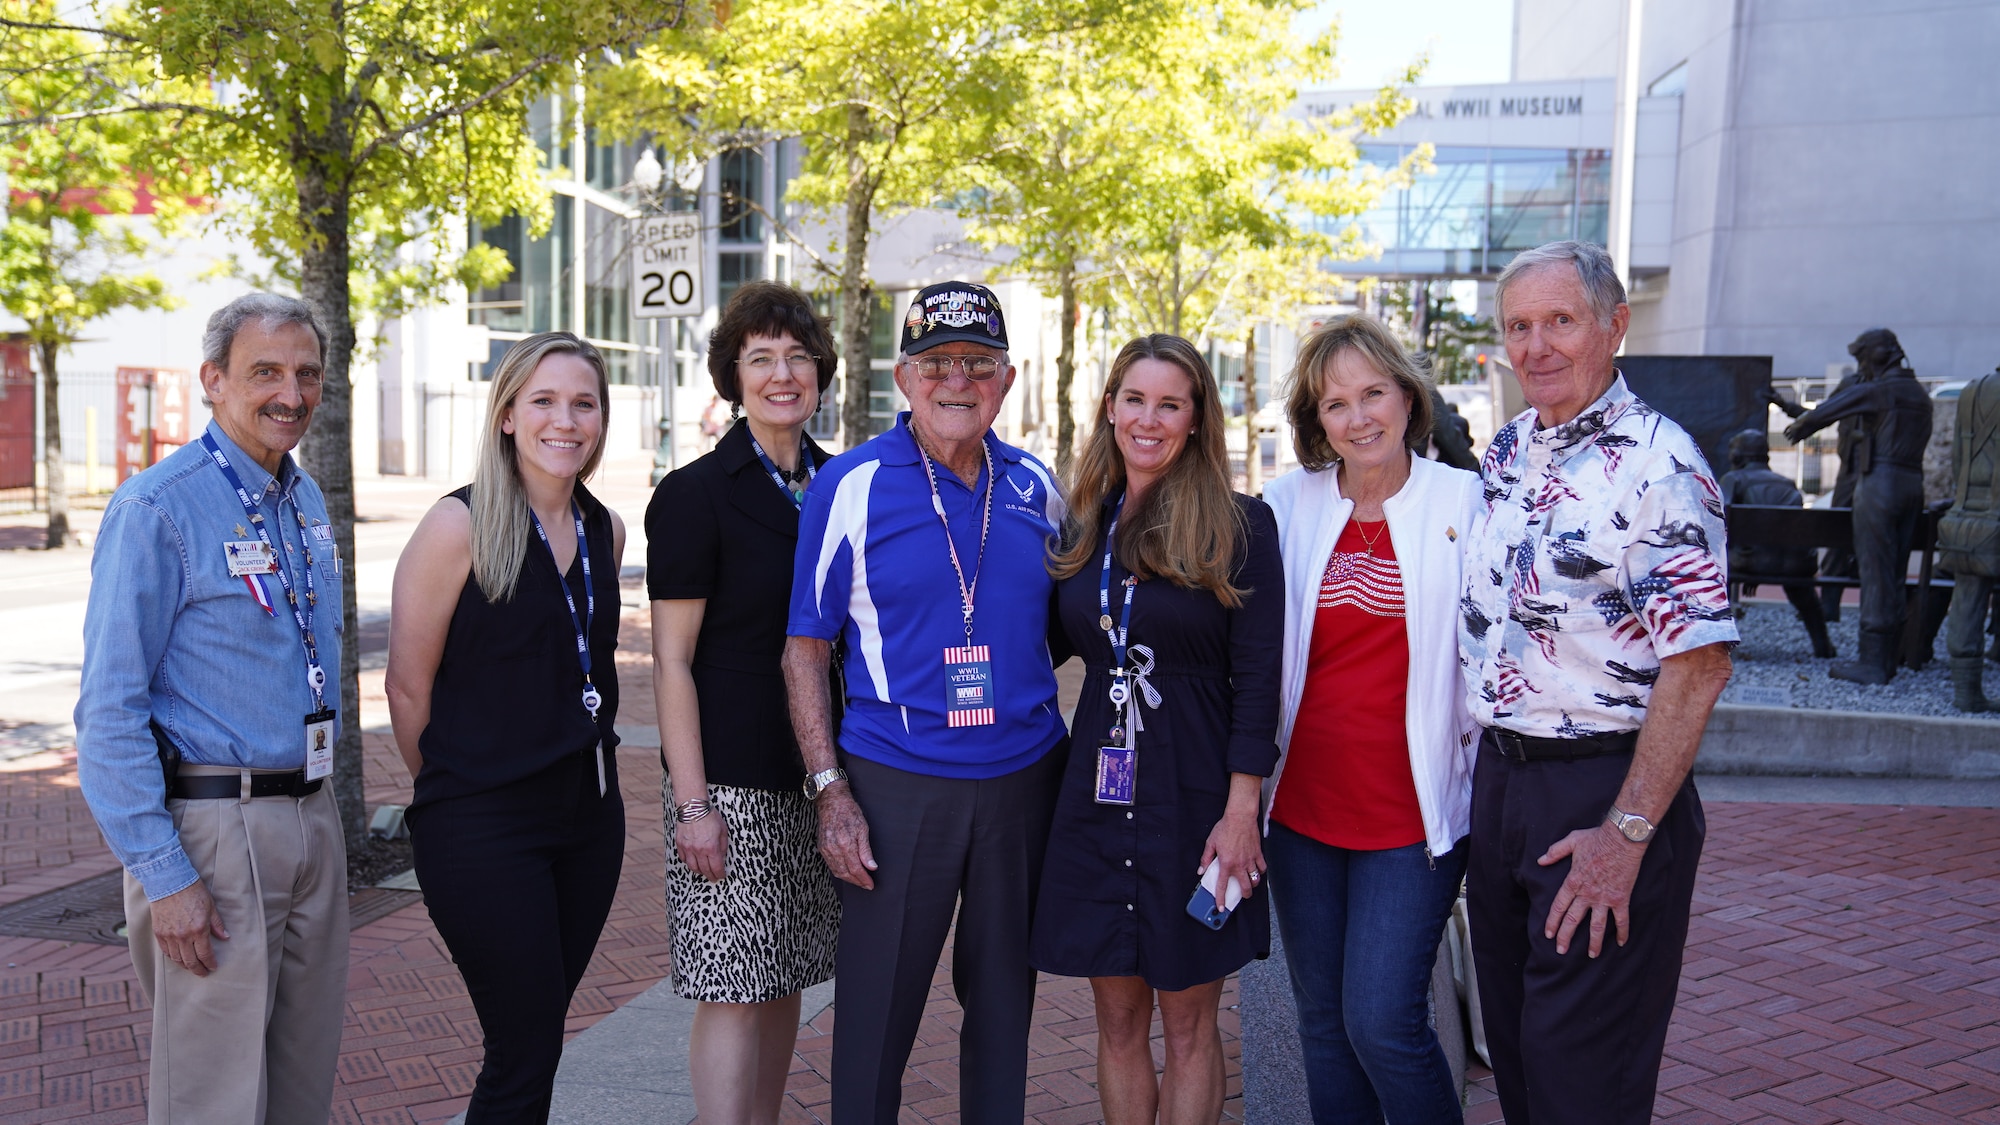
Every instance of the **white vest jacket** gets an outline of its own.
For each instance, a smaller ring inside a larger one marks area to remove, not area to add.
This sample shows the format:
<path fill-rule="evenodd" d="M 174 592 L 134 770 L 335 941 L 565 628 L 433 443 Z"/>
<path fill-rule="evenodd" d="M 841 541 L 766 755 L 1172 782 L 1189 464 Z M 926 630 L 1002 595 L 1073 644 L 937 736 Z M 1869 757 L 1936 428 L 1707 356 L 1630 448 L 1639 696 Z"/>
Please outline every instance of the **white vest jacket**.
<path fill-rule="evenodd" d="M 1415 456 L 1409 480 L 1384 506 L 1388 529 L 1402 577 L 1410 662 L 1407 685 L 1406 729 L 1412 771 L 1430 853 L 1443 855 L 1468 834 L 1471 784 L 1479 731 L 1467 707 L 1459 664 L 1457 607 L 1461 589 L 1461 548 L 1480 489 L 1478 475 Z M 1304 689 L 1321 584 L 1326 564 L 1355 506 L 1339 494 L 1335 468 L 1314 472 L 1298 469 L 1273 480 L 1262 497 L 1276 513 L 1287 586 L 1278 764 L 1264 788 L 1265 819 L 1279 784 Z"/>

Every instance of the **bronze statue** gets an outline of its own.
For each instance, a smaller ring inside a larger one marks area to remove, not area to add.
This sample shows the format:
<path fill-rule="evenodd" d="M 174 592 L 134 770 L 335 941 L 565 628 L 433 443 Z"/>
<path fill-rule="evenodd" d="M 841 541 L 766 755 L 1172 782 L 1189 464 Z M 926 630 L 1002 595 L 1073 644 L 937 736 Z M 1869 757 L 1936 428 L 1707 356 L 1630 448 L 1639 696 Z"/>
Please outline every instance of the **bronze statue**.
<path fill-rule="evenodd" d="M 1861 594 L 1861 627 L 1857 660 L 1833 664 L 1828 675 L 1851 682 L 1880 685 L 1893 678 L 1898 662 L 1900 632 L 1908 609 L 1904 591 L 1911 545 L 1923 507 L 1922 456 L 1930 437 L 1932 403 L 1916 380 L 1893 331 L 1875 328 L 1858 336 L 1848 349 L 1859 365 L 1855 381 L 1791 423 L 1784 433 L 1793 443 L 1843 418 L 1861 417 L 1866 430 L 1852 506 L 1853 536 Z"/>
<path fill-rule="evenodd" d="M 1837 654 L 1828 634 L 1826 619 L 1812 580 L 1818 563 L 1811 547 L 1740 547 L 1732 543 L 1729 548 L 1729 568 L 1731 576 L 1744 573 L 1798 577 L 1800 581 L 1783 583 L 1781 588 L 1808 632 L 1815 657 L 1832 658 Z M 1728 447 L 1732 469 L 1719 480 L 1725 505 L 1803 506 L 1803 496 L 1790 480 L 1770 469 L 1768 436 L 1761 430 L 1750 429 L 1733 436 Z"/>
<path fill-rule="evenodd" d="M 1947 651 L 1951 659 L 1955 709 L 1972 712 L 2000 709 L 1983 694 L 1982 629 L 2000 572 L 2000 369 L 1964 387 L 1958 401 L 1952 458 L 1955 487 L 1952 507 L 1939 522 L 1939 564 L 1953 572 L 1954 584 L 1947 625 Z"/>

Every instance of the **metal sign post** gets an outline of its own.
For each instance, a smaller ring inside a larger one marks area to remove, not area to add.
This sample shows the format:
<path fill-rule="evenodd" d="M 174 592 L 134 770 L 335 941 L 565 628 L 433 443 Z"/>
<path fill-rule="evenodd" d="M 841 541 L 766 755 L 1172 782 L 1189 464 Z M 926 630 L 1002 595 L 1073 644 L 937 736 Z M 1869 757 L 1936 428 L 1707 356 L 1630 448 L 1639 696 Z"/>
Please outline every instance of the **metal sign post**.
<path fill-rule="evenodd" d="M 703 257 L 699 211 L 687 211 L 638 216 L 631 221 L 634 317 L 655 320 L 656 359 L 662 403 L 664 433 L 656 456 L 655 483 L 660 474 L 677 466 L 677 417 L 674 369 L 677 340 L 675 317 L 700 317 L 704 311 Z M 664 330 L 657 322 L 664 317 Z"/>

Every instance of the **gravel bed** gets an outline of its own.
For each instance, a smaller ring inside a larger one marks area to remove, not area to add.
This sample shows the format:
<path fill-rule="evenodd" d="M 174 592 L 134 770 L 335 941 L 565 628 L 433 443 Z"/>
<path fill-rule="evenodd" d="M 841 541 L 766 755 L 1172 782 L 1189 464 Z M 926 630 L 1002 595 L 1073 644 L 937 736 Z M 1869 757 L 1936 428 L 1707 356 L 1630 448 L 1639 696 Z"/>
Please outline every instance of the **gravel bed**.
<path fill-rule="evenodd" d="M 1941 631 L 1934 645 L 1933 660 L 1920 670 L 1901 669 L 1889 684 L 1877 687 L 1852 684 L 1829 677 L 1826 672 L 1832 661 L 1813 658 L 1804 628 L 1786 602 L 1746 601 L 1739 625 L 1742 642 L 1734 652 L 1734 675 L 1721 700 L 1726 703 L 1772 706 L 1784 699 L 1793 707 L 1979 719 L 2000 723 L 2000 713 L 1969 714 L 1952 709 L 1950 674 Z M 1859 608 L 1845 605 L 1840 621 L 1829 623 L 1829 632 L 1841 659 L 1852 659 L 1857 650 Z M 1987 697 L 2000 696 L 2000 665 L 1989 659 L 1984 664 Z"/>

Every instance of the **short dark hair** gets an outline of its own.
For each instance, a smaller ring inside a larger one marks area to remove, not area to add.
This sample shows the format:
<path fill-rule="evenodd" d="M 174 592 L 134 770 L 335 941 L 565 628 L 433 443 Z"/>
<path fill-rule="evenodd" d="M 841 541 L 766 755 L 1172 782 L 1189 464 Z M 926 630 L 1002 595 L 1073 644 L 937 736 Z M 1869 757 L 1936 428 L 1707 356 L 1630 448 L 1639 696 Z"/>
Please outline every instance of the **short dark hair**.
<path fill-rule="evenodd" d="M 1319 402 L 1325 391 L 1333 361 L 1343 352 L 1353 349 L 1406 394 L 1411 402 L 1403 443 L 1414 452 L 1421 452 L 1431 435 L 1435 412 L 1432 385 L 1419 364 L 1380 322 L 1361 313 L 1336 317 L 1310 332 L 1299 344 L 1294 368 L 1283 389 L 1287 414 L 1293 426 L 1295 451 L 1302 467 L 1314 471 L 1324 470 L 1339 460 L 1319 418 Z"/>
<path fill-rule="evenodd" d="M 762 280 L 747 283 L 738 288 L 724 307 L 709 340 L 707 363 L 717 394 L 733 404 L 742 404 L 742 389 L 735 366 L 743 343 L 752 336 L 789 336 L 817 359 L 818 388 L 822 396 L 833 381 L 839 356 L 826 320 L 815 312 L 807 295 L 786 284 Z"/>

